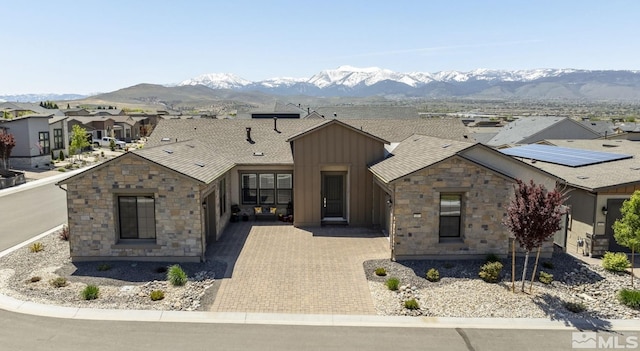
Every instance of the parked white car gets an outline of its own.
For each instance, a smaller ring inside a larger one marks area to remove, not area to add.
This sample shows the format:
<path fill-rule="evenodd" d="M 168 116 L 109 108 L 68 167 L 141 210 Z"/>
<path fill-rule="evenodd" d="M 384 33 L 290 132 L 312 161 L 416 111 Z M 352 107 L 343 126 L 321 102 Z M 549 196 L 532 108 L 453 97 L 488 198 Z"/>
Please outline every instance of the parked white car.
<path fill-rule="evenodd" d="M 111 137 L 102 137 L 101 139 L 97 139 L 93 140 L 93 144 L 97 147 L 110 147 L 112 139 L 114 141 L 116 148 L 122 149 L 126 147 L 126 143 L 124 142 Z"/>

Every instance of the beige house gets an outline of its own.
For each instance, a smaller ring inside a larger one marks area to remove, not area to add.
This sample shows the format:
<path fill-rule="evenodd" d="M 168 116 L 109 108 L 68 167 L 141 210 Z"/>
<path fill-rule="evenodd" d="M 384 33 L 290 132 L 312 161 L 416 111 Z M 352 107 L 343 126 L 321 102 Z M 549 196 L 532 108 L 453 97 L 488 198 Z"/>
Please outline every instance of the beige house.
<path fill-rule="evenodd" d="M 73 260 L 102 260 L 106 259 L 196 261 L 203 259 L 207 244 L 218 239 L 232 217 L 231 206 L 236 205 L 252 219 L 259 212 L 276 215 L 290 215 L 295 226 L 345 225 L 379 228 L 390 237 L 390 256 L 397 259 L 439 256 L 475 256 L 489 253 L 506 254 L 508 242 L 506 228 L 501 224 L 516 178 L 536 181 L 552 188 L 557 180 L 545 172 L 482 145 L 468 142 L 465 128 L 458 119 L 262 119 L 240 120 L 195 119 L 191 120 L 164 120 L 157 125 L 145 148 L 130 152 L 61 182 L 67 187 L 71 256 Z"/>

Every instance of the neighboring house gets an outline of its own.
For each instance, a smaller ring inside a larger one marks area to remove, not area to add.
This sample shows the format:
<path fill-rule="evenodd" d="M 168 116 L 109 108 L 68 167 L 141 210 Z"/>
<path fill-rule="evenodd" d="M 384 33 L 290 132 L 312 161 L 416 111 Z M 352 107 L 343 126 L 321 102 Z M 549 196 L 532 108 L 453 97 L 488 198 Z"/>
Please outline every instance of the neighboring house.
<path fill-rule="evenodd" d="M 66 157 L 70 156 L 69 155 L 69 142 L 70 144 L 68 124 L 67 121 L 69 117 L 65 116 L 54 116 L 48 120 L 49 125 L 50 143 L 51 149 L 55 158 L 58 158 L 61 150 Z"/>
<path fill-rule="evenodd" d="M 580 123 L 599 134 L 602 137 L 608 138 L 608 137 L 612 136 L 617 133 L 615 129 L 615 124 L 611 121 L 595 121 L 587 119 L 583 119 Z"/>
<path fill-rule="evenodd" d="M 554 163 L 541 160 L 538 154 L 522 158 L 525 162 L 565 180 L 568 198 L 565 204 L 570 208 L 566 236 L 556 238 L 556 244 L 573 253 L 584 253 L 596 256 L 602 255 L 607 251 L 629 251 L 615 243 L 612 226 L 616 219 L 621 218 L 620 209 L 623 201 L 631 197 L 634 191 L 640 190 L 640 144 L 627 140 L 546 140 L 542 152 L 555 157 Z M 568 148 L 571 153 L 578 149 L 579 154 L 568 157 L 556 147 Z M 580 165 L 583 159 L 585 164 L 591 160 L 596 163 Z M 514 148 L 501 150 L 505 152 L 513 152 Z M 590 152 L 600 152 L 605 154 L 595 155 Z M 577 243 L 582 241 L 582 247 Z"/>
<path fill-rule="evenodd" d="M 532 144 L 547 139 L 596 139 L 600 137 L 600 134 L 577 121 L 566 117 L 553 117 L 537 116 L 535 117 L 521 117 L 501 128 L 497 134 L 487 142 L 487 145 L 495 147 L 502 147 L 521 144 Z"/>
<path fill-rule="evenodd" d="M 49 129 L 49 120 L 54 115 L 24 115 L 24 116 L 8 120 L 0 119 L 0 126 L 14 136 L 16 144 L 12 151 L 10 158 L 10 168 L 20 169 L 45 167 L 51 164 L 51 135 Z"/>
<path fill-rule="evenodd" d="M 509 240 L 506 229 L 501 223 L 512 194 L 515 178 L 533 179 L 552 188 L 557 180 L 545 172 L 482 145 L 465 142 L 466 131 L 460 119 L 276 119 L 218 120 L 214 119 L 164 120 L 159 123 L 144 148 L 130 152 L 60 182 L 67 186 L 68 222 L 71 233 L 70 248 L 73 261 L 115 259 L 192 261 L 203 260 L 208 242 L 216 241 L 230 220 L 232 203 L 251 216 L 257 210 L 293 215 L 294 226 L 344 225 L 380 228 L 390 236 L 393 258 L 412 258 L 438 256 L 477 257 L 492 253 L 506 255 Z"/>
<path fill-rule="evenodd" d="M 82 126 L 87 132 L 91 134 L 92 139 L 100 139 L 103 137 L 109 137 L 115 134 L 115 124 L 114 117 L 96 116 L 75 116 L 67 118 L 68 124 L 68 130 L 72 130 L 73 125 L 78 124 Z"/>
<path fill-rule="evenodd" d="M 125 142 L 130 143 L 134 139 L 133 135 L 136 130 L 137 123 L 132 117 L 123 115 L 116 116 L 110 117 L 114 122 L 114 137 Z"/>
<path fill-rule="evenodd" d="M 355 105 L 353 106 L 345 106 L 319 107 L 315 109 L 316 113 L 325 118 L 352 119 L 370 118 L 373 119 L 405 119 L 415 119 L 419 117 L 419 113 L 416 107 L 400 106 L 382 106 L 360 105 Z"/>

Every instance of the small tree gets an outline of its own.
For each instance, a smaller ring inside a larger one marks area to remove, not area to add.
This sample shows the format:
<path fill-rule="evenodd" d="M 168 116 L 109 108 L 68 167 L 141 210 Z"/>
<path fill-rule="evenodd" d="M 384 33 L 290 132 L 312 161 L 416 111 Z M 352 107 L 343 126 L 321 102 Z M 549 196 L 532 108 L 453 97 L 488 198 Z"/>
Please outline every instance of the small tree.
<path fill-rule="evenodd" d="M 634 289 L 634 257 L 636 252 L 640 251 L 640 191 L 636 190 L 629 200 L 624 201 L 621 210 L 622 218 L 618 219 L 613 225 L 614 233 L 614 237 L 617 243 L 623 246 L 630 248 L 632 252 L 631 259 L 631 285 Z"/>
<path fill-rule="evenodd" d="M 10 134 L 0 128 L 0 168 L 5 169 L 9 169 L 9 158 L 11 154 L 12 150 L 15 146 L 15 140 L 12 134 Z"/>
<path fill-rule="evenodd" d="M 529 254 L 534 248 L 538 248 L 536 259 L 536 267 L 542 244 L 546 240 L 561 228 L 560 223 L 564 213 L 561 206 L 565 199 L 561 192 L 557 188 L 552 191 L 547 191 L 543 185 L 536 185 L 532 180 L 527 184 L 518 179 L 514 197 L 507 210 L 507 215 L 503 222 L 514 236 L 518 243 L 525 251 L 525 257 L 522 275 L 522 286 L 521 291 L 524 292 Z M 535 266 L 533 275 L 535 277 Z"/>
<path fill-rule="evenodd" d="M 87 141 L 86 130 L 78 125 L 74 125 L 72 128 L 71 143 L 69 153 L 74 155 L 81 153 L 83 149 L 89 146 L 89 142 Z"/>

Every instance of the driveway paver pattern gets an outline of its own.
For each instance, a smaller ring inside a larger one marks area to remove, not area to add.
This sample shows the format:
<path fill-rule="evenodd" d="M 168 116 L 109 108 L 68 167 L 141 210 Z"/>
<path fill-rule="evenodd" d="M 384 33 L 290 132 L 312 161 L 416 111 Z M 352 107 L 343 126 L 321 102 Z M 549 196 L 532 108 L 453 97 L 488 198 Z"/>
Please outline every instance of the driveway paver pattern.
<path fill-rule="evenodd" d="M 376 314 L 362 265 L 365 260 L 390 257 L 388 238 L 377 232 L 369 229 L 344 227 L 296 228 L 290 225 L 271 225 L 263 223 L 230 223 L 220 241 L 211 245 L 208 251 L 208 257 L 228 261 L 227 275 L 222 281 L 211 309 L 217 312 L 253 312 L 276 313 L 331 314 Z"/>

